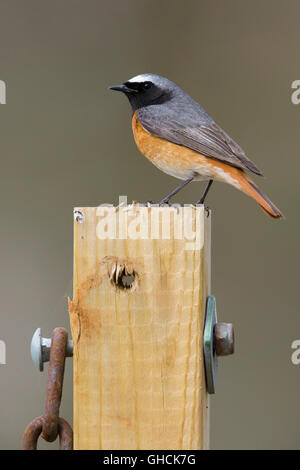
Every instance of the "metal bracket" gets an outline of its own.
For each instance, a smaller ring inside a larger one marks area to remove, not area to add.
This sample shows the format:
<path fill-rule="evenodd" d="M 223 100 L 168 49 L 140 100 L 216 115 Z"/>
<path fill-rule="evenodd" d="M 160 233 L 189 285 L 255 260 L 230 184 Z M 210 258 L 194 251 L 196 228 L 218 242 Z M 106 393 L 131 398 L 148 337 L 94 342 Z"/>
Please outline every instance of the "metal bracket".
<path fill-rule="evenodd" d="M 30 350 L 31 352 L 31 357 L 33 362 L 39 371 L 45 370 L 43 364 L 50 361 L 51 338 L 46 338 L 42 337 L 41 328 L 37 328 L 32 337 Z M 73 357 L 73 341 L 69 340 L 67 343 L 65 357 Z"/>
<path fill-rule="evenodd" d="M 216 301 L 214 296 L 208 296 L 207 300 L 204 333 L 204 339 L 203 344 L 206 381 L 207 390 L 209 394 L 214 394 L 216 390 L 216 381 L 218 365 L 218 356 L 223 356 L 233 354 L 234 350 L 234 334 L 233 325 L 230 323 L 217 323 Z"/>

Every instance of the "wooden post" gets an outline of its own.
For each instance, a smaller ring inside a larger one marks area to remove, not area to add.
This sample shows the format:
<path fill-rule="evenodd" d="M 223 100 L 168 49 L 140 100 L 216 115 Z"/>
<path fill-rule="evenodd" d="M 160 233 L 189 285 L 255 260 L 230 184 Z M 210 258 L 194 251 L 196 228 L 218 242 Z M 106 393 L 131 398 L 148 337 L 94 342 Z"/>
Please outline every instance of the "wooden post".
<path fill-rule="evenodd" d="M 203 358 L 203 331 L 206 299 L 210 291 L 210 217 L 203 206 L 171 207 L 146 207 L 134 205 L 122 207 L 77 208 L 75 212 L 74 231 L 74 282 L 73 301 L 69 300 L 69 309 L 74 348 L 74 449 L 163 449 L 184 450 L 208 448 L 209 434 L 208 407 Z"/>

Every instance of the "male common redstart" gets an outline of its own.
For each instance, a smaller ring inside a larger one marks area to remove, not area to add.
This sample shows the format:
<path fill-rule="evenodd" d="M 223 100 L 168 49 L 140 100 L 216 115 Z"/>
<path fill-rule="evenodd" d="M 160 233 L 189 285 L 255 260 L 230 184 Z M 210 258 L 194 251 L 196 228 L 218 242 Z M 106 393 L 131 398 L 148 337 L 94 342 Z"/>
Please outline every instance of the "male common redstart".
<path fill-rule="evenodd" d="M 133 112 L 132 125 L 135 141 L 140 151 L 155 165 L 164 172 L 185 181 L 159 203 L 165 204 L 179 191 L 191 181 L 209 180 L 205 190 L 198 204 L 203 204 L 211 184 L 215 180 L 228 183 L 252 197 L 269 216 L 278 219 L 284 217 L 280 211 L 249 177 L 246 171 L 250 171 L 258 175 L 263 175 L 253 162 L 248 159 L 244 152 L 214 121 L 200 105 L 170 80 L 154 74 L 141 74 L 118 86 L 109 87 L 113 90 L 122 91 L 129 99 Z"/>

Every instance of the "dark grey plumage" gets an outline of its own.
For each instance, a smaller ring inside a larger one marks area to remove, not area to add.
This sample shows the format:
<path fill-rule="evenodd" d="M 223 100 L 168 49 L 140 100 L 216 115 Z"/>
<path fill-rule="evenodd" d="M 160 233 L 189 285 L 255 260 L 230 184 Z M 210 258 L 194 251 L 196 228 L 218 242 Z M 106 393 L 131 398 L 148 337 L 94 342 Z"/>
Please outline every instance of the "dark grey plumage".
<path fill-rule="evenodd" d="M 138 109 L 138 119 L 144 128 L 153 135 L 163 138 L 173 143 L 187 147 L 203 155 L 220 161 L 244 170 L 249 170 L 258 175 L 263 175 L 257 167 L 246 155 L 242 148 L 222 130 L 206 112 L 202 107 L 173 82 L 163 77 L 153 74 L 143 74 L 133 78 L 124 84 L 130 91 L 126 92 L 134 113 Z M 149 88 L 143 90 L 139 89 L 139 93 L 134 92 L 145 83 L 150 83 Z"/>

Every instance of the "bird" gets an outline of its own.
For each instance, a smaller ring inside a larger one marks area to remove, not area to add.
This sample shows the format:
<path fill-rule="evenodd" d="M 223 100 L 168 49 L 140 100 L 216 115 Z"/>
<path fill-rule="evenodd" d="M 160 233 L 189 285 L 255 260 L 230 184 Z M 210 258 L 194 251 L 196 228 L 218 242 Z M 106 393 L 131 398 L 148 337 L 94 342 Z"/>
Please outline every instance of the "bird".
<path fill-rule="evenodd" d="M 132 110 L 132 131 L 137 146 L 141 153 L 163 172 L 183 181 L 178 187 L 160 201 L 159 205 L 168 204 L 171 198 L 192 181 L 208 181 L 203 194 L 196 204 L 204 204 L 206 198 L 213 181 L 225 182 L 253 198 L 259 205 L 271 218 L 280 219 L 284 217 L 282 213 L 270 199 L 265 195 L 247 173 L 263 176 L 261 172 L 257 167 L 246 155 L 242 149 L 208 114 L 199 103 L 194 100 L 178 86 L 167 78 L 151 73 L 138 75 L 117 86 L 111 86 L 110 89 L 124 93 L 129 100 Z"/>

